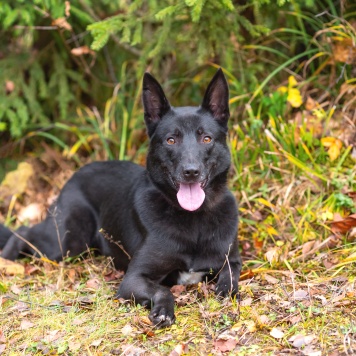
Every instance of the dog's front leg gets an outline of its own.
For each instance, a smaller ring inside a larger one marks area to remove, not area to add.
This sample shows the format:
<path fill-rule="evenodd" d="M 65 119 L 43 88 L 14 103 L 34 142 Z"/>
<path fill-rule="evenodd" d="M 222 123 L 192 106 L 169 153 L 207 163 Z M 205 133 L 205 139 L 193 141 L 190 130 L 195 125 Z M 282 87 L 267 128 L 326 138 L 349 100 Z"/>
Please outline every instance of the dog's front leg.
<path fill-rule="evenodd" d="M 231 248 L 228 254 L 226 255 L 224 264 L 218 276 L 218 280 L 215 291 L 217 295 L 223 297 L 236 295 L 238 292 L 238 283 L 241 271 L 242 263 L 237 244 L 237 240 Z"/>
<path fill-rule="evenodd" d="M 164 327 L 169 326 L 174 323 L 175 319 L 174 312 L 174 299 L 172 294 L 169 289 L 160 284 L 165 277 L 171 272 L 175 265 L 174 256 L 160 256 L 157 250 L 146 251 L 142 248 L 134 257 L 130 264 L 127 272 L 117 292 L 117 297 L 120 298 L 133 300 L 135 304 L 140 304 L 147 307 L 151 310 L 149 318 L 156 327 Z"/>

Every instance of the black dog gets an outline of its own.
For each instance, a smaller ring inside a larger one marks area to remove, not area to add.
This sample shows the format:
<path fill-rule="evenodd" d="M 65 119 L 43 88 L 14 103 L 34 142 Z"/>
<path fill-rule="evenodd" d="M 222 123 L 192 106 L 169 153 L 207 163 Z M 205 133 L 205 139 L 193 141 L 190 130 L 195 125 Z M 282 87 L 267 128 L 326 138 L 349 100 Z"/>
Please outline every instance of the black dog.
<path fill-rule="evenodd" d="M 36 249 L 51 259 L 60 260 L 67 255 L 77 255 L 89 248 L 96 248 L 102 255 L 113 256 L 116 268 L 127 270 L 116 297 L 130 299 L 151 309 L 149 317 L 154 324 L 161 327 L 171 325 L 174 321 L 174 299 L 167 285 L 196 283 L 204 277 L 217 278 L 216 293 L 221 296 L 236 295 L 241 266 L 237 237 L 238 213 L 235 199 L 226 186 L 227 176 L 230 165 L 230 155 L 226 142 L 227 126 L 229 115 L 227 82 L 222 71 L 218 71 L 208 86 L 201 107 L 171 107 L 160 85 L 150 74 L 146 73 L 143 80 L 143 100 L 145 120 L 150 140 L 146 169 L 129 162 L 119 161 L 97 162 L 83 167 L 66 183 L 56 203 L 45 220 L 32 228 L 20 230 L 23 240 L 1 226 L 0 247 L 3 247 L 2 258 L 15 259 L 22 253 L 36 254 Z M 101 228 L 118 243 L 112 243 L 98 232 Z"/>

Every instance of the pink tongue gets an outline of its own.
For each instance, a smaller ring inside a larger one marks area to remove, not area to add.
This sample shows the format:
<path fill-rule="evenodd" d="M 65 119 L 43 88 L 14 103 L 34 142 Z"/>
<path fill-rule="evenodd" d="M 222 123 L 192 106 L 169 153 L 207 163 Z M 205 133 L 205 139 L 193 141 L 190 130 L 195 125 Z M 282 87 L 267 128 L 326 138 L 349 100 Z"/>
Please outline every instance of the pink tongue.
<path fill-rule="evenodd" d="M 180 183 L 180 187 L 177 196 L 178 201 L 181 207 L 186 210 L 191 211 L 197 210 L 203 203 L 205 198 L 205 194 L 199 183 L 192 183 L 190 184 Z"/>

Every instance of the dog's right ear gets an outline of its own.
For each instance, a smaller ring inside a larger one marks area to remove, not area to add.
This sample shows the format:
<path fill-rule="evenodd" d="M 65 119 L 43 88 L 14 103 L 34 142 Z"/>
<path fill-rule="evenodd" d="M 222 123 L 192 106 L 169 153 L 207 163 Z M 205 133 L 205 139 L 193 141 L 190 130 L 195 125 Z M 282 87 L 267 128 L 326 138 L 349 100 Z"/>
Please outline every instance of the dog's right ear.
<path fill-rule="evenodd" d="M 153 76 L 146 72 L 143 78 L 143 88 L 142 97 L 144 109 L 144 117 L 148 132 L 148 134 L 150 137 L 153 133 L 159 120 L 170 110 L 170 105 L 166 97 L 162 88 L 158 82 Z"/>

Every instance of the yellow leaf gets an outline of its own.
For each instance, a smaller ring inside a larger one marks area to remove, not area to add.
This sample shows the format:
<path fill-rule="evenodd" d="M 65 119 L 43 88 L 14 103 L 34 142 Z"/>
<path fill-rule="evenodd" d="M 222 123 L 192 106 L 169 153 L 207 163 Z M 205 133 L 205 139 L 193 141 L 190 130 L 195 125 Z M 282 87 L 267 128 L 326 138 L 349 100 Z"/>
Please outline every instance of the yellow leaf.
<path fill-rule="evenodd" d="M 302 99 L 301 93 L 300 93 L 299 89 L 295 88 L 289 88 L 288 93 L 287 101 L 294 107 L 297 108 L 301 106 L 303 102 Z"/>
<path fill-rule="evenodd" d="M 334 144 L 336 139 L 333 137 L 325 137 L 321 139 L 321 142 L 324 147 L 330 147 Z"/>
<path fill-rule="evenodd" d="M 297 85 L 298 84 L 294 76 L 289 76 L 288 80 L 288 84 L 290 88 L 291 88 Z"/>
<path fill-rule="evenodd" d="M 343 145 L 341 140 L 338 139 L 333 137 L 325 137 L 321 139 L 321 142 L 323 146 L 329 148 L 328 153 L 331 161 L 332 161 L 336 160 L 339 156 L 341 152 L 342 145 Z"/>
<path fill-rule="evenodd" d="M 336 160 L 339 156 L 341 151 L 340 150 L 339 146 L 335 144 L 331 146 L 328 151 L 329 156 L 331 161 L 332 161 Z"/>
<path fill-rule="evenodd" d="M 276 206 L 270 202 L 262 198 L 258 198 L 257 201 L 262 204 L 273 209 L 277 207 Z"/>
<path fill-rule="evenodd" d="M 267 231 L 269 235 L 273 235 L 277 236 L 278 234 L 278 233 L 272 226 L 268 226 L 267 229 Z"/>
<path fill-rule="evenodd" d="M 282 86 L 277 89 L 277 90 L 282 93 L 285 93 L 289 90 L 288 89 L 286 86 Z"/>

